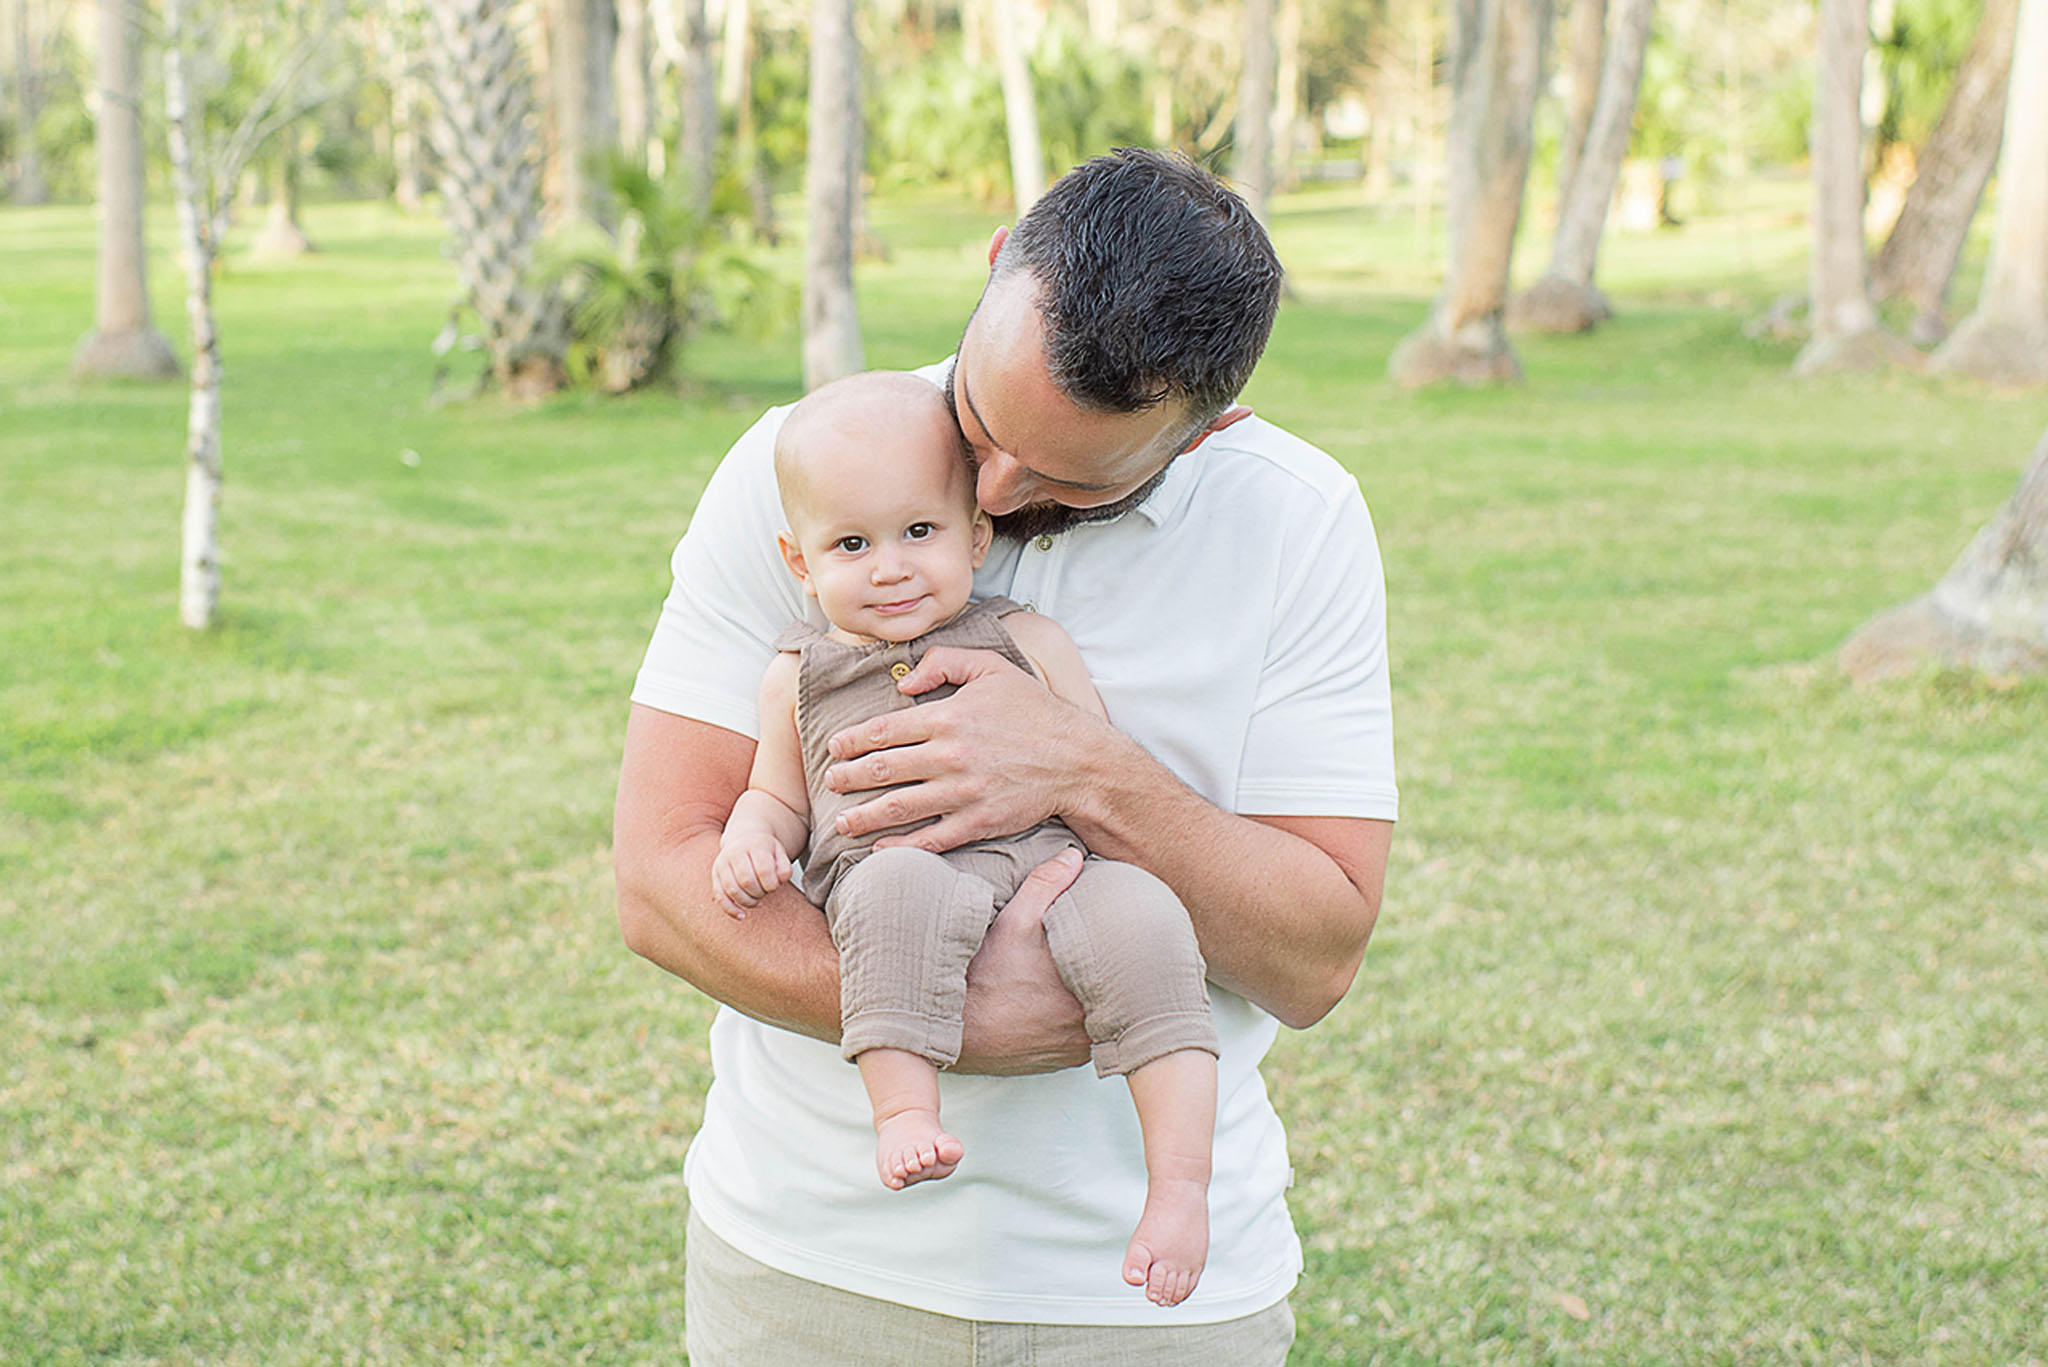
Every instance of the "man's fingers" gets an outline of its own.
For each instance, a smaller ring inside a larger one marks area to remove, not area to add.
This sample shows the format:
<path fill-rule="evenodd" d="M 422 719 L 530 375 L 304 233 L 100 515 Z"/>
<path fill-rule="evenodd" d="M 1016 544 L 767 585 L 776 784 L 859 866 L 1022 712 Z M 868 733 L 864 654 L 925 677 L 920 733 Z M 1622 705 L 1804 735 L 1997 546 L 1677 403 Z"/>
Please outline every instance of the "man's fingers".
<path fill-rule="evenodd" d="M 1083 856 L 1078 849 L 1070 846 L 1034 869 L 1023 882 L 1009 905 L 1014 908 L 1020 900 L 1029 908 L 1040 914 L 1072 885 L 1083 868 Z"/>
<path fill-rule="evenodd" d="M 914 669 L 898 683 L 899 691 L 914 696 L 946 683 L 962 685 L 993 672 L 1002 671 L 1018 672 L 1013 664 L 997 652 L 942 646 L 927 651 Z"/>
<path fill-rule="evenodd" d="M 837 761 L 851 760 L 876 751 L 917 744 L 929 739 L 933 733 L 933 720 L 924 708 L 906 708 L 883 714 L 835 733 L 827 742 L 828 753 Z"/>

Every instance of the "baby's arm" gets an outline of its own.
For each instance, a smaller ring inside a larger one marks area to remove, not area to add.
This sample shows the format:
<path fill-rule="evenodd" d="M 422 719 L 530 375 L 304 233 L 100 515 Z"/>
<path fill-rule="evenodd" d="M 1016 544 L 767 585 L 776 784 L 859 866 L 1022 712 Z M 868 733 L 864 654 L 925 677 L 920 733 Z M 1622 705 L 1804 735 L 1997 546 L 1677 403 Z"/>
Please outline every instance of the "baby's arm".
<path fill-rule="evenodd" d="M 1002 623 L 1052 693 L 1098 718 L 1106 718 L 1106 711 L 1090 678 L 1077 648 L 1064 630 L 1050 618 L 1029 612 L 1018 612 L 1002 616 Z"/>
<path fill-rule="evenodd" d="M 765 673 L 760 696 L 760 735 L 746 791 L 739 796 L 726 824 L 712 871 L 713 893 L 730 914 L 738 918 L 791 876 L 792 857 L 803 852 L 808 840 L 808 798 L 795 719 L 797 656 L 780 652 Z"/>

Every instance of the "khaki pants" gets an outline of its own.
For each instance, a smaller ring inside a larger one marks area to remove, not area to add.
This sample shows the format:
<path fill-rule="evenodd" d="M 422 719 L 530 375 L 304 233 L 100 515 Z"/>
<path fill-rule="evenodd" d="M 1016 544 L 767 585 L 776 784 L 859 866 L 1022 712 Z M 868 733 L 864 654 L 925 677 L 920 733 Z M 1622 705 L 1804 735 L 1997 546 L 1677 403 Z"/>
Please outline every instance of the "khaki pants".
<path fill-rule="evenodd" d="M 1286 1301 L 1251 1316 L 1215 1324 L 1159 1326 L 1051 1326 L 972 1321 L 935 1314 L 827 1287 L 771 1269 L 743 1255 L 710 1232 L 692 1211 L 688 1221 L 685 1293 L 686 1346 L 690 1367 L 1283 1367 L 1294 1335 L 1294 1318 Z"/>

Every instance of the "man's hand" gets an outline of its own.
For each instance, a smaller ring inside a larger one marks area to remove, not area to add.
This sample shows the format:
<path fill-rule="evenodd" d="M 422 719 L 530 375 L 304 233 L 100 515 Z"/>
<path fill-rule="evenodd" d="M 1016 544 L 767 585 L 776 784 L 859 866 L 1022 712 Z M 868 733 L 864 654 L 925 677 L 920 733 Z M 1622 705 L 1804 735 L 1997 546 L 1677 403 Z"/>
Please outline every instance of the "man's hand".
<path fill-rule="evenodd" d="M 1072 758 L 1099 744 L 1109 725 L 1056 696 L 995 652 L 943 647 L 930 650 L 898 687 L 912 697 L 951 682 L 960 688 L 951 698 L 884 714 L 839 732 L 827 744 L 835 762 L 824 775 L 827 787 L 841 793 L 908 784 L 847 810 L 838 820 L 841 834 L 857 836 L 938 816 L 939 820 L 910 834 L 878 840 L 878 846 L 905 845 L 936 851 L 1029 828 L 1057 814 L 1072 797 L 1077 765 Z"/>
<path fill-rule="evenodd" d="M 1044 935 L 1043 918 L 1048 906 L 1071 885 L 1083 866 L 1080 851 L 1070 848 L 1032 872 L 993 922 L 968 970 L 962 1053 L 953 1072 L 1013 1075 L 1059 1070 L 1086 1063 L 1090 1052 L 1080 1005 L 1061 983 Z"/>

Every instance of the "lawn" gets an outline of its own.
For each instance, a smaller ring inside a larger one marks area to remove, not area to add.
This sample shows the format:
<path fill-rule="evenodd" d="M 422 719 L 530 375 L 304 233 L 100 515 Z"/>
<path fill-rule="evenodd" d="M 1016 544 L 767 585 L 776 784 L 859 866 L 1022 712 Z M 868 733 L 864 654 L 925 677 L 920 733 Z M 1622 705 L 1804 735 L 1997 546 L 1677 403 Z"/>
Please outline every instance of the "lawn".
<path fill-rule="evenodd" d="M 1275 231 L 1295 285 L 1250 400 L 1354 469 L 1373 508 L 1387 563 L 1403 806 L 1380 928 L 1352 996 L 1316 1030 L 1282 1038 L 1266 1070 L 1296 1153 L 1295 1212 L 1307 1249 L 1296 1364 L 2037 1363 L 2048 1361 L 2048 686 L 1940 673 L 1855 691 L 1830 670 L 1832 649 L 1871 612 L 1926 588 L 2012 488 L 2048 402 L 1908 375 L 1796 383 L 1788 345 L 1745 340 L 1742 321 L 1803 272 L 1796 197 L 1774 186 L 1673 233 L 1613 241 L 1603 268 L 1622 316 L 1593 337 L 1522 341 L 1528 384 L 1499 392 L 1400 393 L 1382 379 L 1387 353 L 1425 309 L 1432 261 L 1409 221 L 1334 190 L 1282 203 Z M 680 393 L 431 407 L 432 341 L 454 286 L 434 222 L 340 204 L 310 215 L 320 255 L 286 264 L 231 253 L 218 288 L 227 359 L 224 618 L 202 637 L 175 622 L 182 392 L 71 383 L 64 367 L 92 312 L 89 209 L 0 210 L 0 1363 L 674 1363 L 682 1335 L 681 1159 L 702 1105 L 709 1003 L 623 950 L 610 907 L 609 814 L 627 689 L 667 580 L 666 557 L 719 453 L 764 405 L 799 393 L 795 337 L 697 343 Z M 941 199 L 876 205 L 892 258 L 862 267 L 871 364 L 915 365 L 949 351 L 974 296 L 991 215 Z M 153 219 L 159 325 L 182 335 L 182 297 L 161 209 Z"/>

